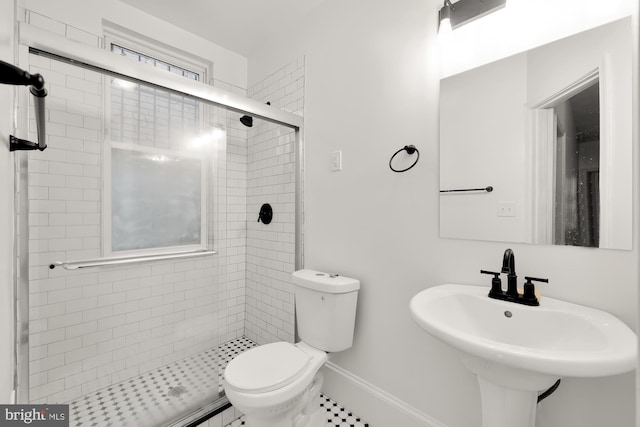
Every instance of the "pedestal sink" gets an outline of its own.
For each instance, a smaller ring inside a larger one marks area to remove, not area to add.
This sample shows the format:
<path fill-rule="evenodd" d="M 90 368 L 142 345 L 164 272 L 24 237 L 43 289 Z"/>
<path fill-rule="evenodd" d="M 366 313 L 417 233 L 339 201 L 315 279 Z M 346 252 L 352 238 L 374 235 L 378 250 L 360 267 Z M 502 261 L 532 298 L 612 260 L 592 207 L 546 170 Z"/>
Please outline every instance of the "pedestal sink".
<path fill-rule="evenodd" d="M 481 394 L 483 427 L 534 427 L 538 393 L 551 387 L 560 377 L 594 377 L 620 374 L 635 369 L 637 360 L 637 338 L 634 332 L 621 321 L 607 312 L 547 297 L 540 298 L 540 306 L 532 307 L 489 298 L 487 287 L 453 284 L 446 284 L 427 289 L 414 296 L 410 303 L 411 314 L 416 323 L 427 332 L 459 350 L 465 366 L 477 375 Z"/>

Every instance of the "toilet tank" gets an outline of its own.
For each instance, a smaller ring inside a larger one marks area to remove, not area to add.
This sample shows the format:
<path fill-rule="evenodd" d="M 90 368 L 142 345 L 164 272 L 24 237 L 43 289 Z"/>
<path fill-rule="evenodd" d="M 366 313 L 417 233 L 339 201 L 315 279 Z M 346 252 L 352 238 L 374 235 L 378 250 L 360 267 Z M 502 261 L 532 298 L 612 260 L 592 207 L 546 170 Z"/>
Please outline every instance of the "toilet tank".
<path fill-rule="evenodd" d="M 358 280 L 334 274 L 330 274 L 308 269 L 303 269 L 292 273 L 292 281 L 294 285 L 296 315 L 299 338 L 304 342 L 323 351 L 332 352 L 340 351 L 350 348 L 353 342 L 357 297 L 360 284 Z"/>

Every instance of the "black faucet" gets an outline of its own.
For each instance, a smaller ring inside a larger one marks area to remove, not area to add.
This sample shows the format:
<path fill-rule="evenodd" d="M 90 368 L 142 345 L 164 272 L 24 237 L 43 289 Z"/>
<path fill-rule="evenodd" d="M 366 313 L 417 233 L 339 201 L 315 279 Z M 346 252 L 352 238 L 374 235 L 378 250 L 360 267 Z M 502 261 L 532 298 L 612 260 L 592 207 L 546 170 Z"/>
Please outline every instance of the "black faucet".
<path fill-rule="evenodd" d="M 500 273 L 491 271 L 481 270 L 481 273 L 493 275 L 491 290 L 488 297 L 503 300 L 533 306 L 539 306 L 539 301 L 535 294 L 534 286 L 532 282 L 535 281 L 548 283 L 548 279 L 537 278 L 525 276 L 526 281 L 523 294 L 519 294 L 517 287 L 517 276 L 515 270 L 515 256 L 512 249 L 506 249 L 504 253 L 501 272 L 507 274 L 507 292 L 503 291 L 501 285 L 501 281 L 499 277 Z"/>
<path fill-rule="evenodd" d="M 518 297 L 517 282 L 517 277 L 515 269 L 515 256 L 512 249 L 506 249 L 503 256 L 502 273 L 507 273 L 507 289 L 506 294 L 513 297 Z"/>

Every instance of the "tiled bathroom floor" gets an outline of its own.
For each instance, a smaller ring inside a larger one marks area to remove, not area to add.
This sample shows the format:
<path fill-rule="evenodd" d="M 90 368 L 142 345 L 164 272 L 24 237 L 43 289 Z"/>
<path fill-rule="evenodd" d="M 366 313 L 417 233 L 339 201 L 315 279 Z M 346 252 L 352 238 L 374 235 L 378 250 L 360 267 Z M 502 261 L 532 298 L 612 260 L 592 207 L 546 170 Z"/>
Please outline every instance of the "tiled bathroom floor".
<path fill-rule="evenodd" d="M 143 374 L 131 379 L 94 392 L 70 403 L 70 425 L 80 427 L 134 426 L 138 427 L 162 425 L 186 412 L 196 409 L 206 402 L 213 402 L 223 390 L 222 379 L 224 368 L 229 361 L 238 354 L 256 345 L 252 341 L 245 338 L 239 338 L 207 351 Z"/>
<path fill-rule="evenodd" d="M 94 392 L 70 403 L 70 427 L 149 427 L 162 425 L 215 400 L 223 390 L 222 378 L 225 366 L 235 356 L 256 345 L 253 341 L 243 337 L 225 343 L 218 347 L 140 375 L 131 379 Z M 367 424 L 332 400 L 322 394 L 321 405 L 325 410 L 327 422 L 326 427 L 367 427 Z M 206 421 L 198 427 L 223 426 L 221 417 Z M 224 426 L 229 427 L 244 426 L 244 421 L 242 417 Z"/>
<path fill-rule="evenodd" d="M 321 401 L 320 406 L 325 409 L 325 416 L 327 421 L 325 427 L 368 427 L 368 424 L 326 396 L 321 394 Z M 241 417 L 224 427 L 236 427 L 245 426 L 244 417 Z"/>

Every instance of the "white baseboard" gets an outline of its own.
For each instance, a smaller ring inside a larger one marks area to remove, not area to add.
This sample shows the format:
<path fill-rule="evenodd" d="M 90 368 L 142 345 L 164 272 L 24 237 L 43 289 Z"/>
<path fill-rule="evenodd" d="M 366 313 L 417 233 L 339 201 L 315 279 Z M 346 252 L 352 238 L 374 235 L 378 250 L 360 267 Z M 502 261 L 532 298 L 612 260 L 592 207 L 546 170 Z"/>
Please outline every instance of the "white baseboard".
<path fill-rule="evenodd" d="M 325 378 L 324 382 L 323 393 L 359 417 L 371 427 L 401 426 L 406 427 L 447 427 L 446 425 L 413 407 L 392 395 L 331 362 L 327 362 L 322 369 Z"/>

